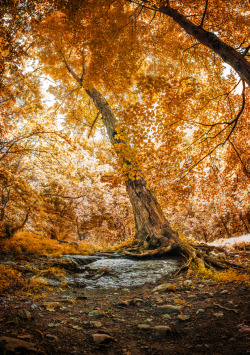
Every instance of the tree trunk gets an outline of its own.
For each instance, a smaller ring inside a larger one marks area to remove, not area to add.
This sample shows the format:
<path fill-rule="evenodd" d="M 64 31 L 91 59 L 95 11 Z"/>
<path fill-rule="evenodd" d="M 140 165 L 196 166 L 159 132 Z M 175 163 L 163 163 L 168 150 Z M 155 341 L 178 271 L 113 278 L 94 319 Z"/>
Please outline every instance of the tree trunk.
<path fill-rule="evenodd" d="M 139 257 L 158 255 L 175 252 L 186 257 L 188 261 L 183 267 L 188 267 L 192 263 L 209 267 L 215 266 L 223 269 L 228 267 L 228 263 L 214 259 L 187 243 L 180 239 L 178 233 L 171 228 L 157 200 L 151 191 L 146 187 L 146 181 L 142 178 L 133 180 L 127 177 L 126 186 L 133 210 L 135 223 L 135 236 L 134 241 L 138 248 L 139 253 L 128 253 L 128 254 Z M 96 108 L 102 115 L 102 120 L 107 132 L 111 144 L 116 148 L 116 143 L 130 144 L 116 138 L 116 119 L 114 114 L 108 103 L 101 93 L 94 88 L 91 90 L 85 88 L 85 91 L 92 100 Z M 83 81 L 75 73 L 64 60 L 67 68 L 69 72 L 79 84 L 83 88 Z M 142 249 L 147 249 L 147 252 L 142 252 Z M 123 161 L 127 163 L 126 158 Z"/>
<path fill-rule="evenodd" d="M 140 245 L 143 245 L 146 249 L 154 247 L 158 247 L 162 245 L 169 246 L 172 242 L 171 240 L 173 236 L 178 237 L 178 234 L 174 231 L 171 228 L 163 213 L 163 212 L 157 200 L 152 193 L 146 186 L 146 181 L 142 178 L 139 180 L 126 180 L 126 187 L 131 203 L 133 209 L 135 224 L 136 233 L 135 234 L 135 242 Z M 164 236 L 162 235 L 164 230 Z"/>
<path fill-rule="evenodd" d="M 144 249 L 151 249 L 156 251 L 151 253 L 152 255 L 157 252 L 161 254 L 169 252 L 181 250 L 184 254 L 195 256 L 195 250 L 190 246 L 179 238 L 178 233 L 171 228 L 169 223 L 165 217 L 163 212 L 157 200 L 151 191 L 146 186 L 146 182 L 143 178 L 132 180 L 128 178 L 126 182 L 126 188 L 132 205 L 135 223 L 135 237 L 133 242 Z M 116 119 L 113 112 L 108 103 L 101 93 L 94 88 L 91 90 L 86 90 L 87 94 L 91 97 L 97 109 L 102 114 L 102 120 L 106 128 L 108 136 L 112 145 L 115 147 L 115 143 L 120 143 L 120 141 L 116 139 Z M 123 143 L 128 144 L 128 142 L 123 142 Z"/>

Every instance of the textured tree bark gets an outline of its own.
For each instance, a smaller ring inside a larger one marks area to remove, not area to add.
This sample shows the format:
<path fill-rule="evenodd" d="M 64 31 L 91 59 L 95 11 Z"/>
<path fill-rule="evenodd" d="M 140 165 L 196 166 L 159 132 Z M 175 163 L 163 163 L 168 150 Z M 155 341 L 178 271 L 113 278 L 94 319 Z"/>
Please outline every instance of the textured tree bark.
<path fill-rule="evenodd" d="M 164 253 L 170 252 L 174 250 L 182 249 L 182 253 L 195 255 L 195 250 L 186 243 L 182 242 L 178 235 L 178 233 L 171 228 L 157 200 L 151 191 L 146 186 L 146 182 L 142 177 L 138 180 L 127 179 L 126 183 L 126 187 L 133 210 L 135 223 L 135 234 L 134 243 L 145 249 L 157 250 L 157 252 Z M 116 134 L 116 119 L 114 114 L 108 103 L 101 93 L 94 88 L 91 90 L 86 90 L 87 94 L 91 97 L 96 107 L 101 113 L 103 122 L 106 128 L 108 136 L 113 146 L 120 141 L 115 138 Z M 127 144 L 129 142 L 122 142 Z"/>

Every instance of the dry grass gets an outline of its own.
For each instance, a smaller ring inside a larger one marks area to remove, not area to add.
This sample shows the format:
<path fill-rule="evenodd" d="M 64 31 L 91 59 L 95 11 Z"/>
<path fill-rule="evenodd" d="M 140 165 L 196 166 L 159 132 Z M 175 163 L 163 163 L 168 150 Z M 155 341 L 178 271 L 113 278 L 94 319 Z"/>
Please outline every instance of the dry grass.
<path fill-rule="evenodd" d="M 48 286 L 46 281 L 41 279 L 35 278 L 27 279 L 23 277 L 22 273 L 16 270 L 11 266 L 0 264 L 0 294 L 11 293 L 15 294 L 21 292 L 19 291 L 31 293 L 41 292 L 41 290 L 49 290 Z"/>
<path fill-rule="evenodd" d="M 241 272 L 238 271 L 233 269 L 224 270 L 222 271 L 205 268 L 200 266 L 201 267 L 196 267 L 189 272 L 193 276 L 201 276 L 205 279 L 210 279 L 220 283 L 231 282 L 236 282 L 243 283 L 241 282 L 248 283 L 249 281 L 249 274 L 248 270 Z"/>
<path fill-rule="evenodd" d="M 90 254 L 99 251 L 100 247 L 83 242 L 73 243 L 75 242 L 63 243 L 61 244 L 59 241 L 50 239 L 43 236 L 36 235 L 28 232 L 19 232 L 10 239 L 2 239 L 0 242 L 0 247 L 3 254 L 7 254 L 12 253 L 16 256 L 23 254 L 21 253 L 38 255 L 52 257 L 59 257 L 64 254 Z"/>

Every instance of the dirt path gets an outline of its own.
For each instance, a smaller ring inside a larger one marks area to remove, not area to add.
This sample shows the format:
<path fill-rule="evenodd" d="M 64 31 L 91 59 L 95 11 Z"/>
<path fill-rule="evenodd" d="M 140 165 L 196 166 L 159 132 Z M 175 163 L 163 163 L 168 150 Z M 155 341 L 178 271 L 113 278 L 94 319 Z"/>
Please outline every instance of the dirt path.
<path fill-rule="evenodd" d="M 45 298 L 38 298 L 19 296 L 10 296 L 0 297 L 0 343 L 8 347 L 14 341 L 1 337 L 5 336 L 14 339 L 20 339 L 28 343 L 23 343 L 24 349 L 23 354 L 33 353 L 27 349 L 37 348 L 40 354 L 122 354 L 127 355 L 152 354 L 233 354 L 248 354 L 250 324 L 247 318 L 249 313 L 248 304 L 248 287 L 244 284 L 240 285 L 232 283 L 228 283 L 223 285 L 200 279 L 190 280 L 183 274 L 179 276 L 161 280 L 158 284 L 167 283 L 162 289 L 154 290 L 157 285 L 147 284 L 142 287 L 104 291 L 99 290 L 69 289 L 60 292 L 56 291 L 52 292 Z"/>

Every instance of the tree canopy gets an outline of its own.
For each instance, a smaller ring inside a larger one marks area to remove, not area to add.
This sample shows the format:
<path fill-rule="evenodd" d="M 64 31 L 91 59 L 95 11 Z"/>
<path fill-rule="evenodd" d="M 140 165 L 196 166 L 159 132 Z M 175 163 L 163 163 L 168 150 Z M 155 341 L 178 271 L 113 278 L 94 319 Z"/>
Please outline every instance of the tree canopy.
<path fill-rule="evenodd" d="M 136 190 L 136 183 L 142 181 L 148 191 L 155 196 L 172 225 L 189 235 L 206 238 L 210 235 L 231 234 L 238 230 L 249 231 L 249 84 L 250 80 L 249 47 L 249 3 L 245 1 L 170 1 L 84 0 L 2 2 L 0 35 L 1 105 L 1 213 L 2 229 L 11 224 L 12 232 L 23 226 L 48 233 L 81 238 L 97 235 L 121 239 L 128 238 L 133 232 L 133 221 L 124 183 Z M 152 199 L 156 212 L 158 205 Z"/>

